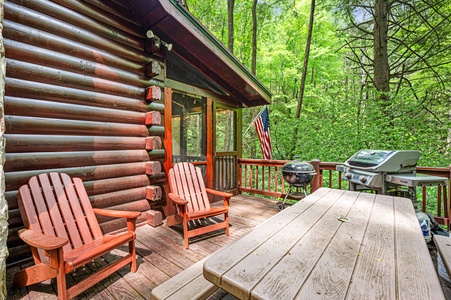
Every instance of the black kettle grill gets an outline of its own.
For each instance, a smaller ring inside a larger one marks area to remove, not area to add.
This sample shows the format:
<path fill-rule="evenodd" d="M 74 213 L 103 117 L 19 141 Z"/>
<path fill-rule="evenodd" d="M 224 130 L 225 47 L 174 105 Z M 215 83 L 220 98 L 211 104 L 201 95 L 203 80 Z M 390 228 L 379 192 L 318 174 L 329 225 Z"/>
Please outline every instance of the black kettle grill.
<path fill-rule="evenodd" d="M 289 195 L 293 199 L 299 200 L 303 198 L 307 195 L 306 190 L 306 185 L 310 184 L 316 174 L 314 167 L 309 163 L 304 161 L 294 160 L 295 161 L 290 161 L 284 164 L 282 168 L 282 173 L 284 180 L 290 185 L 289 189 L 284 198 L 282 202 L 277 204 L 278 210 L 280 211 L 284 209 L 285 207 L 286 200 Z M 292 192 L 293 187 L 302 191 L 293 193 Z"/>

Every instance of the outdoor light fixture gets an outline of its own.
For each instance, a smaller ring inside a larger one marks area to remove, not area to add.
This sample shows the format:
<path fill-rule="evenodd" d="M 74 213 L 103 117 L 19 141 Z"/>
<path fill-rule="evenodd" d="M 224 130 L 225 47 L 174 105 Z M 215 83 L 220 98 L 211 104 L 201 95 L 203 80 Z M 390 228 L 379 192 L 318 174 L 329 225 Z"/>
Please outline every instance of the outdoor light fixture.
<path fill-rule="evenodd" d="M 165 42 L 160 39 L 159 37 L 154 34 L 152 30 L 148 30 L 146 33 L 147 38 L 149 38 L 149 39 L 146 43 L 146 51 L 151 52 L 155 52 L 159 50 L 161 45 L 162 45 L 167 48 L 168 51 L 171 51 L 173 47 L 173 45 Z"/>
<path fill-rule="evenodd" d="M 156 36 L 154 34 L 152 31 L 152 30 L 148 30 L 146 33 L 146 36 L 150 39 Z"/>
<path fill-rule="evenodd" d="M 161 44 L 166 47 L 168 51 L 171 51 L 173 47 L 173 45 L 171 44 L 169 44 L 163 41 L 161 41 Z"/>

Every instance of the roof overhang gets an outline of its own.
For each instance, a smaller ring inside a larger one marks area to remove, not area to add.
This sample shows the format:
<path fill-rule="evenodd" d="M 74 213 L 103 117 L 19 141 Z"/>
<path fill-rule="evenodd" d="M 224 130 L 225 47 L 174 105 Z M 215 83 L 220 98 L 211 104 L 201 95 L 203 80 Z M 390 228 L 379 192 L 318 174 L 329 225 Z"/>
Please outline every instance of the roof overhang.
<path fill-rule="evenodd" d="M 225 48 L 223 44 L 210 33 L 197 19 L 175 0 L 130 0 L 131 6 L 134 13 L 140 18 L 140 22 L 145 29 L 150 30 L 164 41 L 173 45 L 171 56 L 180 64 L 186 63 L 208 78 L 211 86 L 215 85 L 214 92 L 220 91 L 244 106 L 256 106 L 270 103 L 271 93 L 238 59 Z"/>

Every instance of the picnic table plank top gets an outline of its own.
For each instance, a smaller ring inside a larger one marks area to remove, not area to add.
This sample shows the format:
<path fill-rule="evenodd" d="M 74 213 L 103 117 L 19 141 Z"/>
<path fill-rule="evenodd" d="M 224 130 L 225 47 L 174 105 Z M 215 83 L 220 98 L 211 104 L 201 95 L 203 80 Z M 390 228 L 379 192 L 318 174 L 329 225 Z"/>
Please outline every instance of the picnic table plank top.
<path fill-rule="evenodd" d="M 230 244 L 207 260 L 204 265 L 204 277 L 218 286 L 241 299 L 364 299 L 368 298 L 375 299 L 444 299 L 444 295 L 420 228 L 410 199 L 381 195 L 322 188 L 274 216 L 241 238 Z"/>

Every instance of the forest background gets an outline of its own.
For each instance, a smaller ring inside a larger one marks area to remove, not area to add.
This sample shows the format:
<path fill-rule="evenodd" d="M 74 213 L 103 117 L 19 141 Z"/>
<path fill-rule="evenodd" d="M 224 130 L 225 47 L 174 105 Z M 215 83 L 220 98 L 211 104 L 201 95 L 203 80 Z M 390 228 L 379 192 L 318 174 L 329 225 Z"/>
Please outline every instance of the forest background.
<path fill-rule="evenodd" d="M 332 162 L 343 162 L 360 149 L 414 149 L 421 151 L 420 166 L 449 167 L 451 160 L 450 146 L 451 140 L 451 33 L 451 2 L 447 0 L 366 1 L 354 0 L 324 0 L 317 3 L 313 0 L 183 0 L 185 6 L 273 92 L 273 102 L 269 105 L 273 159 L 300 159 L 308 161 L 315 159 Z M 260 146 L 254 130 L 249 130 L 243 138 L 243 157 L 261 158 Z M 243 109 L 243 133 L 251 123 L 262 107 Z"/>

